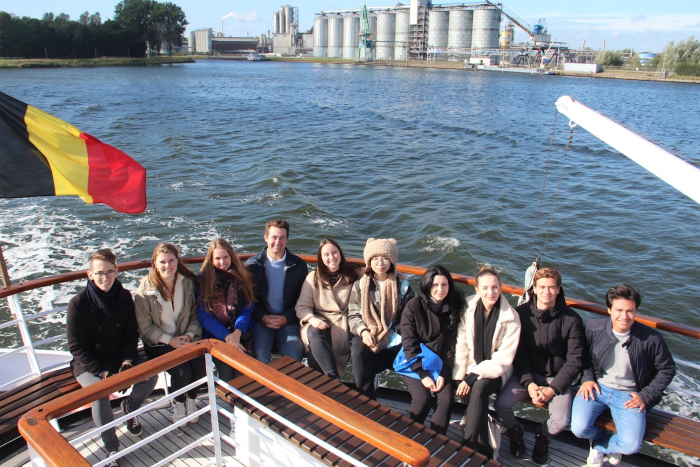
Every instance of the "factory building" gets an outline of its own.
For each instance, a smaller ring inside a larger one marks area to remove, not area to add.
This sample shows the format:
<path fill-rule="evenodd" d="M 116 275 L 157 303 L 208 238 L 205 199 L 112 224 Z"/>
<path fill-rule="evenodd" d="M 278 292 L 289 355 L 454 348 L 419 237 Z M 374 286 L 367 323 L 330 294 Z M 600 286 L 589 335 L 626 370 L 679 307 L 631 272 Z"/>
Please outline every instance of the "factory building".
<path fill-rule="evenodd" d="M 193 53 L 236 54 L 246 54 L 251 52 L 255 52 L 258 46 L 258 40 L 251 37 L 232 37 L 214 36 L 211 28 L 194 30 L 189 33 L 188 46 L 188 52 Z"/>

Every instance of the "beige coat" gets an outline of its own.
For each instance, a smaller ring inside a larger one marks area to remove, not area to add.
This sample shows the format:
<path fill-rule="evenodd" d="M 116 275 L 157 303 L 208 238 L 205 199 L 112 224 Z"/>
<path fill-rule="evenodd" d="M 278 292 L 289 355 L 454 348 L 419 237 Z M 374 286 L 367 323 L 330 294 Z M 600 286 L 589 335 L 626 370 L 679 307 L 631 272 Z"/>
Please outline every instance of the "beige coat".
<path fill-rule="evenodd" d="M 474 318 L 477 304 L 479 300 L 479 295 L 473 295 L 467 298 L 467 307 L 461 318 L 457 333 L 457 340 L 455 352 L 455 363 L 453 369 L 453 380 L 462 381 L 467 374 L 474 373 L 479 375 L 478 379 L 487 378 L 494 379 L 500 377 L 503 385 L 513 372 L 513 362 L 519 343 L 521 325 L 519 315 L 502 295 L 500 302 L 500 312 L 494 333 L 491 359 L 483 361 L 477 365 L 474 359 L 474 343 L 475 323 Z"/>
<path fill-rule="evenodd" d="M 343 376 L 350 353 L 350 349 L 347 319 L 347 312 L 352 286 L 340 281 L 331 289 L 317 287 L 315 280 L 316 270 L 306 276 L 295 310 L 301 325 L 301 335 L 305 349 L 308 353 L 308 342 L 307 331 L 310 325 L 308 320 L 314 316 L 325 321 L 330 326 L 332 345 L 338 368 L 339 375 Z"/>
<path fill-rule="evenodd" d="M 136 316 L 141 336 L 145 344 L 153 345 L 161 343 L 174 336 L 167 336 L 161 327 L 161 295 L 157 288 L 151 284 L 147 275 L 141 279 L 134 299 Z M 176 328 L 177 326 L 178 337 L 190 332 L 193 341 L 201 339 L 202 329 L 198 317 L 194 299 L 195 285 L 193 279 L 182 276 L 182 285 L 184 294 L 183 307 L 177 318 Z"/>

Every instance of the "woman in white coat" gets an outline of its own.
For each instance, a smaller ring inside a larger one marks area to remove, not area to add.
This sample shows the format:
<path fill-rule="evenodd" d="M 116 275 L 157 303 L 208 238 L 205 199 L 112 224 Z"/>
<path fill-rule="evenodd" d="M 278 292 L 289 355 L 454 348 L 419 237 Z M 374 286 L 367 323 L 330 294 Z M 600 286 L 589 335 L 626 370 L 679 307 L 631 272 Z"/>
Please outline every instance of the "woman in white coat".
<path fill-rule="evenodd" d="M 467 298 L 467 307 L 458 326 L 453 378 L 458 386 L 456 395 L 465 399 L 467 406 L 465 414 L 464 437 L 462 444 L 492 459 L 493 451 L 489 443 L 488 428 L 488 418 L 489 396 L 499 390 L 512 373 L 512 365 L 518 347 L 521 327 L 518 314 L 501 294 L 500 278 L 494 269 L 483 267 L 476 276 L 476 294 Z"/>

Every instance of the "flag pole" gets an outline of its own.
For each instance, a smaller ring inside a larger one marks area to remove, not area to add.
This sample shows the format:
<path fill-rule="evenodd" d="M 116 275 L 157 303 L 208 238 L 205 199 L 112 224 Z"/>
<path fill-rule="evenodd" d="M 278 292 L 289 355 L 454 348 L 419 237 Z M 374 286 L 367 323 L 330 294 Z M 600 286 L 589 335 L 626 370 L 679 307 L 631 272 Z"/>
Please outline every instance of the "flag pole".
<path fill-rule="evenodd" d="M 7 288 L 11 286 L 11 281 L 8 273 L 2 249 L 2 245 L 0 245 L 0 273 L 2 277 L 3 287 Z"/>

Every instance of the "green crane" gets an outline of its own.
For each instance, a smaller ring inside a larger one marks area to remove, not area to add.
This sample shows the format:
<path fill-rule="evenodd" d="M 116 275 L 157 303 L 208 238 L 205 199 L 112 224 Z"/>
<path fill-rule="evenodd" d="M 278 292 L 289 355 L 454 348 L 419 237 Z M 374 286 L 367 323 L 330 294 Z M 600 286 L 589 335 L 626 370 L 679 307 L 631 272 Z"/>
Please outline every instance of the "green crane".
<path fill-rule="evenodd" d="M 363 5 L 359 35 L 360 38 L 358 48 L 358 56 L 360 61 L 370 62 L 373 61 L 373 57 L 371 49 L 372 45 L 371 36 L 366 5 Z"/>

